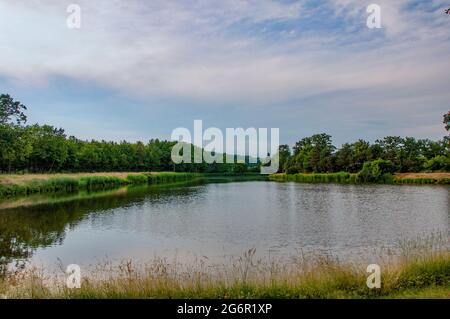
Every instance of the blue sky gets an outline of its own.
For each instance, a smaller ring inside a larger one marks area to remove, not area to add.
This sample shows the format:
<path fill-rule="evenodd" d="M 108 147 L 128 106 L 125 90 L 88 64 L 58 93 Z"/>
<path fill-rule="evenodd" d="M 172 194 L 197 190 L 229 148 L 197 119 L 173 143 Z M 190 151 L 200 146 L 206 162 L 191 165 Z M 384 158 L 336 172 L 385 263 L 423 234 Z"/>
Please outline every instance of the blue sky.
<path fill-rule="evenodd" d="M 438 139 L 446 134 L 442 122 L 442 115 L 450 109 L 450 17 L 442 14 L 449 2 L 439 0 L 409 1 L 370 0 L 271 1 L 267 0 L 163 1 L 72 0 L 68 1 L 32 0 L 23 2 L 4 0 L 0 2 L 0 44 L 0 92 L 9 93 L 29 107 L 29 123 L 46 123 L 65 128 L 67 133 L 84 139 L 129 140 L 147 140 L 151 138 L 168 138 L 175 127 L 192 128 L 194 119 L 202 119 L 205 127 L 280 127 L 281 142 L 291 144 L 303 137 L 322 132 L 332 134 L 336 145 L 361 138 L 371 141 L 387 135 L 396 135 Z M 66 28 L 67 6 L 72 3 L 78 3 L 82 10 L 82 29 Z M 366 7 L 372 3 L 380 4 L 382 29 L 368 29 Z"/>

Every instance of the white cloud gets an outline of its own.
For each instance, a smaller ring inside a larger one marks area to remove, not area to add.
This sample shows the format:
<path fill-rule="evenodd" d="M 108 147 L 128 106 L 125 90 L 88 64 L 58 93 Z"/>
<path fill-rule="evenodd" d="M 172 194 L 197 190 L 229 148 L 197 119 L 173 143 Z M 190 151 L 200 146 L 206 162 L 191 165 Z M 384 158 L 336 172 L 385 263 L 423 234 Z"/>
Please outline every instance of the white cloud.
<path fill-rule="evenodd" d="M 0 75 L 24 83 L 43 85 L 54 76 L 63 76 L 83 81 L 91 81 L 122 91 L 131 96 L 149 97 L 162 96 L 202 99 L 206 101 L 222 100 L 249 105 L 276 104 L 317 95 L 367 89 L 389 95 L 396 91 L 404 92 L 405 101 L 414 95 L 429 96 L 440 93 L 445 83 L 449 83 L 450 45 L 447 34 L 449 19 L 439 14 L 442 1 L 433 1 L 432 12 L 409 7 L 406 0 L 391 1 L 383 0 L 375 1 L 382 6 L 383 32 L 365 29 L 365 3 L 354 0 L 330 0 L 329 4 L 341 23 L 350 25 L 353 33 L 328 28 L 286 29 L 284 33 L 292 36 L 283 37 L 279 25 L 301 23 L 303 19 L 321 14 L 322 7 L 312 10 L 306 1 L 291 2 L 230 0 L 226 1 L 94 1 L 80 0 L 83 21 L 81 30 L 69 30 L 65 25 L 67 5 L 76 0 L 59 2 L 40 0 L 26 2 L 4 1 L 0 3 L 0 43 Z"/>

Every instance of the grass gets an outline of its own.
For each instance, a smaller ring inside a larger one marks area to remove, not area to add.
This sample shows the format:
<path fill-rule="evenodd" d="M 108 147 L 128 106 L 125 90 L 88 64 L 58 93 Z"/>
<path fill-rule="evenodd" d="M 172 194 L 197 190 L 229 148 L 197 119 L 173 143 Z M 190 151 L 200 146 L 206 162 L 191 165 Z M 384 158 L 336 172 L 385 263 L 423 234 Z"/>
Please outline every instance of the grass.
<path fill-rule="evenodd" d="M 353 184 L 358 184 L 362 183 L 357 174 L 342 172 L 336 173 L 316 173 L 280 174 L 274 174 L 269 176 L 269 179 L 273 181 L 292 181 L 304 183 L 330 183 Z M 391 178 L 383 180 L 382 183 L 389 184 L 431 184 L 450 185 L 450 173 L 397 173 Z"/>
<path fill-rule="evenodd" d="M 337 173 L 309 173 L 287 174 L 274 174 L 269 176 L 269 179 L 275 181 L 292 181 L 304 183 L 339 183 L 352 184 L 357 183 L 357 174 L 352 174 L 344 172 L 339 172 Z"/>
<path fill-rule="evenodd" d="M 112 173 L 60 174 L 54 175 L 48 174 L 38 175 L 34 174 L 30 175 L 0 175 L 0 197 L 8 197 L 40 193 L 61 192 L 73 192 L 81 190 L 102 190 L 116 188 L 124 185 L 157 184 L 185 181 L 199 178 L 203 175 L 194 173 L 176 173 L 169 172 L 165 173 Z"/>
<path fill-rule="evenodd" d="M 250 250 L 230 265 L 213 266 L 207 265 L 203 259 L 194 266 L 188 266 L 178 263 L 169 263 L 163 259 L 156 259 L 149 264 L 137 265 L 130 261 L 123 262 L 116 266 L 106 263 L 101 271 L 97 270 L 84 277 L 80 289 L 68 289 L 65 285 L 65 276 L 46 277 L 43 272 L 36 269 L 19 272 L 0 279 L 0 294 L 5 298 L 85 298 L 91 299 L 122 298 L 181 298 L 185 299 L 210 298 L 226 299 L 231 298 L 247 299 L 258 298 L 372 298 L 450 298 L 450 257 L 448 252 L 420 257 L 411 258 L 392 264 L 381 265 L 381 289 L 369 289 L 366 284 L 368 274 L 365 267 L 341 264 L 331 257 L 322 256 L 308 260 L 299 259 L 289 266 L 284 263 L 273 261 L 265 262 L 255 259 L 254 250 Z"/>

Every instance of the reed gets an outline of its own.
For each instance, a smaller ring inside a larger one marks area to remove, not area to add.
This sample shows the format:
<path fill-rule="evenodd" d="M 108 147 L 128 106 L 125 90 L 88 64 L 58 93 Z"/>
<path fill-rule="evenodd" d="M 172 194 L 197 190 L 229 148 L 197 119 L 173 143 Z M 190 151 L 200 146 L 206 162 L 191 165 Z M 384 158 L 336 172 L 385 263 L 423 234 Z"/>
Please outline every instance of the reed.
<path fill-rule="evenodd" d="M 339 172 L 337 173 L 313 173 L 283 174 L 278 174 L 270 175 L 269 179 L 275 181 L 292 181 L 304 183 L 334 183 L 353 184 L 357 182 L 357 174 L 353 174 L 345 172 Z"/>
<path fill-rule="evenodd" d="M 85 276 L 80 289 L 68 289 L 65 285 L 65 278 L 61 271 L 61 276 L 45 276 L 43 271 L 38 269 L 24 270 L 0 279 L 0 294 L 5 298 L 102 298 L 218 298 L 222 299 L 235 298 L 315 298 L 450 298 L 450 257 L 449 252 L 406 259 L 397 263 L 381 265 L 381 289 L 369 289 L 366 284 L 368 274 L 365 267 L 352 264 L 343 264 L 328 255 L 309 259 L 299 258 L 298 264 L 289 267 L 279 261 L 262 262 L 254 257 L 254 250 L 250 250 L 230 265 L 221 265 L 211 266 L 202 261 L 193 266 L 177 263 L 171 263 L 159 258 L 145 265 L 137 264 L 130 260 L 124 261 L 117 266 L 113 266 L 109 263 L 95 266 L 97 270 Z M 106 272 L 98 272 L 103 268 Z"/>
<path fill-rule="evenodd" d="M 27 195 L 38 193 L 63 192 L 73 192 L 81 190 L 104 190 L 116 188 L 125 185 L 159 184 L 171 183 L 202 178 L 203 174 L 189 173 L 176 173 L 168 172 L 170 173 L 138 174 L 129 174 L 124 176 L 120 175 L 119 176 L 113 175 L 108 177 L 107 173 L 101 175 L 91 175 L 83 176 L 82 174 L 76 175 L 52 177 L 51 175 L 48 175 L 19 183 L 0 184 L 0 197 L 7 197 Z"/>
<path fill-rule="evenodd" d="M 309 173 L 287 174 L 283 173 L 270 175 L 269 180 L 281 182 L 290 181 L 305 183 L 329 183 L 352 184 L 366 184 L 370 183 L 393 184 L 423 184 L 450 185 L 450 178 L 424 177 L 404 177 L 388 174 L 384 174 L 376 181 L 370 182 L 361 177 L 359 173 L 351 174 L 353 173 L 340 172 L 338 173 Z M 426 175 L 426 173 L 421 173 L 421 175 Z"/>

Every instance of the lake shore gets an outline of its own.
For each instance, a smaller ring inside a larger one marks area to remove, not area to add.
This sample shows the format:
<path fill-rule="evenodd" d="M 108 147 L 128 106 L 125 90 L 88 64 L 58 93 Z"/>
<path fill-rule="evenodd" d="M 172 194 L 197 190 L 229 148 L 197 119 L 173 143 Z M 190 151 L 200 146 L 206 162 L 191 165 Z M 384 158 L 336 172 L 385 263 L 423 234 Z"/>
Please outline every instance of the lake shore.
<path fill-rule="evenodd" d="M 211 181 L 224 182 L 238 180 L 251 180 L 266 179 L 279 182 L 288 181 L 307 183 L 328 183 L 361 184 L 358 180 L 358 175 L 344 172 L 334 173 L 308 173 L 290 174 L 280 173 L 267 176 L 256 174 L 228 175 L 196 173 L 156 172 L 99 172 L 95 173 L 66 173 L 44 174 L 0 174 L 0 198 L 59 192 L 72 192 L 82 190 L 104 190 L 117 188 L 128 185 L 157 184 L 164 184 L 205 178 Z M 392 180 L 380 182 L 387 184 L 450 184 L 450 173 L 445 172 L 437 173 L 397 173 L 392 176 Z"/>
<path fill-rule="evenodd" d="M 66 285 L 66 276 L 63 271 L 53 277 L 44 276 L 42 271 L 35 269 L 22 271 L 0 278 L 0 297 L 5 298 L 27 298 L 40 299 L 44 298 L 83 299 L 135 298 L 139 299 L 156 298 L 184 298 L 188 299 L 207 298 L 230 299 L 274 298 L 293 299 L 320 299 L 337 298 L 341 299 L 400 298 L 450 298 L 450 256 L 448 252 L 438 254 L 406 257 L 394 264 L 390 263 L 380 265 L 381 275 L 381 288 L 369 288 L 367 284 L 369 274 L 366 270 L 366 266 L 346 265 L 340 263 L 328 256 L 323 256 L 310 260 L 298 259 L 296 268 L 287 268 L 285 264 L 274 261 L 266 263 L 253 259 L 251 250 L 231 265 L 211 267 L 201 262 L 193 266 L 172 264 L 163 259 L 157 259 L 150 264 L 142 265 L 136 264 L 129 260 L 116 267 L 107 264 L 95 266 L 108 274 L 92 273 L 82 275 L 81 288 L 69 289 Z"/>
<path fill-rule="evenodd" d="M 201 178 L 204 174 L 192 173 L 158 172 L 145 172 L 141 173 L 131 172 L 113 172 L 109 173 L 90 173 L 56 174 L 40 174 L 8 175 L 0 175 L 0 197 L 7 197 L 27 195 L 41 193 L 64 192 L 73 192 L 81 190 L 102 190 L 118 188 L 127 185 L 158 184 L 164 184 L 192 180 Z"/>
<path fill-rule="evenodd" d="M 273 181 L 277 181 L 281 182 L 285 181 L 289 181 L 305 183 L 332 183 L 355 184 L 364 184 L 365 182 L 359 180 L 357 173 L 352 173 L 340 172 L 338 173 L 306 173 L 290 174 L 282 173 L 270 175 L 269 179 Z M 380 184 L 435 184 L 446 185 L 450 184 L 450 172 L 434 172 L 432 173 L 396 173 L 389 177 L 378 182 Z"/>

